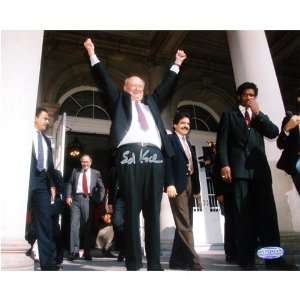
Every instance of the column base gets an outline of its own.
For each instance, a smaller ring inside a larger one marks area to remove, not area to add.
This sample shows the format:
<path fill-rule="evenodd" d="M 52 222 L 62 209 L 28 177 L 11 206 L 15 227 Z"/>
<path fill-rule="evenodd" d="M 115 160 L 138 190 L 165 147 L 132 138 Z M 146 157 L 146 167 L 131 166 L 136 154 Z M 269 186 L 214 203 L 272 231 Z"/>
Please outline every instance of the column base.
<path fill-rule="evenodd" d="M 30 246 L 26 241 L 22 240 L 16 240 L 12 241 L 2 240 L 1 243 L 1 270 L 6 271 L 34 271 L 34 261 L 30 257 L 26 256 L 26 252 Z"/>

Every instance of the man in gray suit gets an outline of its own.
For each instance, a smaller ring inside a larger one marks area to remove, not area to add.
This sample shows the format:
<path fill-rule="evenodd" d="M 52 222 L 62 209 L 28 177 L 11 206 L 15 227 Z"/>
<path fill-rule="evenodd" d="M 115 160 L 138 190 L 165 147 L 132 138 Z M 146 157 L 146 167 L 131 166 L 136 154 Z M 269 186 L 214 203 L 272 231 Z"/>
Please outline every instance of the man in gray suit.
<path fill-rule="evenodd" d="M 67 186 L 66 196 L 67 196 L 66 202 L 71 207 L 71 224 L 70 247 L 71 254 L 70 259 L 71 261 L 79 257 L 80 241 L 80 228 L 82 223 L 82 230 L 84 234 L 84 258 L 87 260 L 92 260 L 90 252 L 91 215 L 91 200 L 99 204 L 104 198 L 105 190 L 101 177 L 101 173 L 97 170 L 91 168 L 92 160 L 90 156 L 85 154 L 80 158 L 82 169 L 74 169 Z"/>

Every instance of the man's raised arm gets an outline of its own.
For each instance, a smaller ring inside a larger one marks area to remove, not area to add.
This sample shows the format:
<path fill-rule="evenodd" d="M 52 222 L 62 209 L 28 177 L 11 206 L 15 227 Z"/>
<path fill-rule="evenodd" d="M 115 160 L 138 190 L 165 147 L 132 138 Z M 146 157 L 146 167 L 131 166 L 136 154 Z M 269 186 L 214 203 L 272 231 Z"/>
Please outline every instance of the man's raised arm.
<path fill-rule="evenodd" d="M 186 53 L 182 50 L 178 49 L 175 56 L 175 60 L 169 71 L 167 76 L 155 90 L 153 94 L 157 100 L 157 101 L 161 101 L 167 97 L 171 92 L 173 88 L 176 81 L 177 75 L 179 73 L 181 65 L 187 57 Z"/>
<path fill-rule="evenodd" d="M 93 72 L 98 80 L 99 78 L 99 83 L 108 97 L 113 101 L 116 101 L 119 96 L 120 92 L 111 79 L 105 68 L 103 64 L 98 58 L 95 53 L 95 47 L 91 39 L 89 38 L 84 42 L 84 46 L 89 56 Z"/>

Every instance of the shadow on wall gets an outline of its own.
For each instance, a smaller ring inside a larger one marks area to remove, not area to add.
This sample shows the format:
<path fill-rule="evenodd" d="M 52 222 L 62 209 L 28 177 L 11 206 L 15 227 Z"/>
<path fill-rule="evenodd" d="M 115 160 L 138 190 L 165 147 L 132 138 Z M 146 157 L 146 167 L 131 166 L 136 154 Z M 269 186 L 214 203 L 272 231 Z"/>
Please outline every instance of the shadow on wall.
<path fill-rule="evenodd" d="M 292 181 L 291 177 L 283 171 L 279 170 L 276 166 L 277 162 L 269 161 L 272 173 L 273 183 L 273 189 L 277 211 L 278 217 L 279 227 L 280 231 L 300 231 L 300 200 Z"/>

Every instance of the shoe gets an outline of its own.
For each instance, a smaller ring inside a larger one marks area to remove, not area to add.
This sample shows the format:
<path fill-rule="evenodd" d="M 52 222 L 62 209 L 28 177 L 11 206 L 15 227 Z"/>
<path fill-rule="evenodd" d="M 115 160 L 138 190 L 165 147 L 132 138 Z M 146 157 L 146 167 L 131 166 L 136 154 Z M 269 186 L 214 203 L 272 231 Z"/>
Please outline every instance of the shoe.
<path fill-rule="evenodd" d="M 73 253 L 69 256 L 68 260 L 71 261 L 76 260 L 74 259 L 79 259 L 79 253 Z"/>
<path fill-rule="evenodd" d="M 120 252 L 117 259 L 118 262 L 123 262 L 125 258 L 125 255 L 121 252 Z"/>
<path fill-rule="evenodd" d="M 265 267 L 266 267 L 267 270 L 274 271 L 297 271 L 298 269 L 298 267 L 296 265 L 288 263 L 284 261 L 283 261 L 279 263 L 266 263 Z"/>
<path fill-rule="evenodd" d="M 199 264 L 194 264 L 196 265 L 192 265 L 190 268 L 191 271 L 202 271 L 203 269 L 203 267 Z"/>
<path fill-rule="evenodd" d="M 241 270 L 244 271 L 256 271 L 257 269 L 255 265 L 253 264 L 248 264 L 244 265 L 240 265 Z"/>
<path fill-rule="evenodd" d="M 146 269 L 149 271 L 164 271 L 164 269 L 160 266 L 156 267 L 150 267 Z"/>
<path fill-rule="evenodd" d="M 85 253 L 87 254 L 83 253 L 85 254 L 83 255 L 85 260 L 90 261 L 92 261 L 92 257 L 90 253 Z"/>
<path fill-rule="evenodd" d="M 227 254 L 225 259 L 228 264 L 234 264 L 238 261 L 237 260 L 236 256 L 228 255 Z"/>
<path fill-rule="evenodd" d="M 106 251 L 103 251 L 103 257 L 110 258 L 116 258 L 116 254 L 115 256 L 110 250 Z"/>
<path fill-rule="evenodd" d="M 174 270 L 188 270 L 190 269 L 188 265 L 180 263 L 169 263 L 169 269 Z"/>
<path fill-rule="evenodd" d="M 143 266 L 142 261 L 138 266 L 136 265 L 126 265 L 127 272 L 128 271 L 139 271 L 142 267 L 143 269 Z"/>
<path fill-rule="evenodd" d="M 59 269 L 60 268 L 56 265 L 52 265 L 54 266 L 45 266 L 41 267 L 41 270 L 44 271 L 58 271 Z"/>
<path fill-rule="evenodd" d="M 27 250 L 25 254 L 25 255 L 30 257 L 32 254 L 32 248 L 31 248 Z"/>

